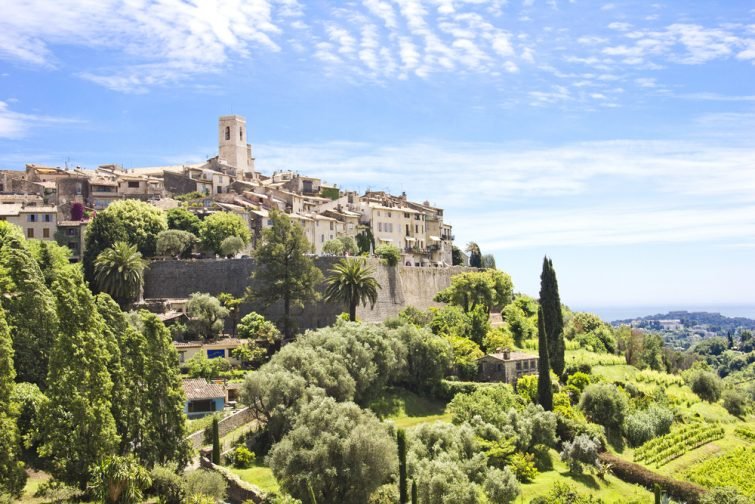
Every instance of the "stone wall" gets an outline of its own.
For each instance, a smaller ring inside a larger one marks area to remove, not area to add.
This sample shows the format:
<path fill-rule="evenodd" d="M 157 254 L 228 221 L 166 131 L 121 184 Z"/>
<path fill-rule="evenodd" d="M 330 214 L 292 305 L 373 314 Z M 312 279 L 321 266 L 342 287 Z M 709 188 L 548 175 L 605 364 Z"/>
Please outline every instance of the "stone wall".
<path fill-rule="evenodd" d="M 236 296 L 242 296 L 249 285 L 249 279 L 255 267 L 253 259 L 206 259 L 202 260 L 167 260 L 153 261 L 145 273 L 144 299 L 169 298 L 185 298 L 195 292 L 205 292 L 216 295 L 222 292 L 228 292 Z M 432 300 L 436 293 L 448 286 L 453 275 L 471 269 L 462 267 L 444 268 L 426 268 L 399 266 L 393 267 L 384 266 L 377 259 L 371 258 L 367 260 L 375 270 L 375 276 L 381 286 L 375 308 L 359 306 L 357 313 L 359 319 L 370 322 L 378 322 L 397 315 L 399 311 L 408 306 L 424 309 L 439 305 Z M 322 327 L 332 324 L 337 316 L 347 310 L 346 306 L 317 302 L 300 309 L 292 309 L 292 314 L 301 330 Z M 261 305 L 246 304 L 241 307 L 241 316 L 251 311 L 264 311 L 269 318 L 276 319 L 282 315 L 282 307 L 274 305 L 266 312 Z M 339 258 L 327 257 L 317 257 L 315 263 L 327 277 L 328 271 Z"/>
<path fill-rule="evenodd" d="M 264 501 L 266 494 L 256 486 L 242 480 L 236 475 L 224 467 L 213 464 L 208 458 L 201 455 L 199 461 L 201 467 L 217 472 L 224 478 L 227 483 L 227 500 L 232 504 L 242 504 L 249 501 L 256 503 L 260 503 Z"/>
<path fill-rule="evenodd" d="M 234 430 L 254 420 L 252 413 L 248 408 L 244 408 L 218 421 L 218 425 L 219 437 L 222 437 Z M 186 438 L 191 444 L 193 448 L 198 449 L 204 446 L 204 430 L 201 430 L 190 434 L 191 435 Z"/>

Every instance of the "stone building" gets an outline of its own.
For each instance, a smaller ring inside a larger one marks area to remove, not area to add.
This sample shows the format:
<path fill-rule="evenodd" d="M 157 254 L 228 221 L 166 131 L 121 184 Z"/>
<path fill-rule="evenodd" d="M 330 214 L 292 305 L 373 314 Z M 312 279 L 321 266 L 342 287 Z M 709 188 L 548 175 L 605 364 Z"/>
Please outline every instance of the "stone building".
<path fill-rule="evenodd" d="M 530 354 L 519 352 L 513 352 L 508 349 L 497 349 L 497 351 L 482 357 L 477 360 L 478 366 L 478 380 L 489 382 L 503 382 L 512 384 L 516 382 L 518 378 L 525 375 L 538 373 L 538 357 Z"/>

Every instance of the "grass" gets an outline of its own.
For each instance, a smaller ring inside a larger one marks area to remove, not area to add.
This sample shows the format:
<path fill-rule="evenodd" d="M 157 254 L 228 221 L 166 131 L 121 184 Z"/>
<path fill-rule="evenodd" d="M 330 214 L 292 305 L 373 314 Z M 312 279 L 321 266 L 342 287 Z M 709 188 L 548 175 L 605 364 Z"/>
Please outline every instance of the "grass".
<path fill-rule="evenodd" d="M 378 399 L 371 402 L 369 407 L 380 419 L 392 421 L 398 428 L 407 428 L 424 423 L 439 421 L 451 422 L 451 415 L 445 411 L 446 402 L 419 396 L 413 392 L 398 388 L 387 389 Z"/>
<path fill-rule="evenodd" d="M 228 469 L 245 481 L 255 485 L 265 492 L 271 493 L 275 493 L 279 492 L 279 485 L 270 468 L 266 466 L 260 461 L 256 461 L 254 465 L 247 469 L 239 469 L 232 467 L 228 467 Z"/>
<path fill-rule="evenodd" d="M 50 480 L 50 475 L 44 472 L 31 470 L 27 471 L 28 477 L 24 491 L 20 499 L 20 502 L 31 503 L 41 503 L 45 499 L 33 497 L 40 485 Z"/>
<path fill-rule="evenodd" d="M 547 495 L 553 487 L 556 482 L 565 482 L 573 486 L 579 493 L 603 499 L 607 504 L 614 503 L 629 503 L 634 502 L 641 503 L 652 502 L 653 494 L 640 486 L 624 482 L 613 475 L 608 475 L 604 481 L 591 474 L 573 475 L 568 472 L 568 468 L 565 463 L 561 462 L 556 452 L 552 450 L 550 455 L 553 462 L 553 470 L 539 473 L 533 482 L 521 485 L 521 495 L 516 499 L 516 503 L 527 503 L 536 497 Z"/>

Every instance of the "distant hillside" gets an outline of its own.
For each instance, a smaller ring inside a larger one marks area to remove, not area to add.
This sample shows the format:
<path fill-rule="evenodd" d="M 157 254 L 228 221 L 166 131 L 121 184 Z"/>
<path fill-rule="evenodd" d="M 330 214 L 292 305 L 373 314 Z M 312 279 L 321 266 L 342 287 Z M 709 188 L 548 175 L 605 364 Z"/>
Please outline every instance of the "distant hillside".
<path fill-rule="evenodd" d="M 719 313 L 705 312 L 671 311 L 664 314 L 660 314 L 650 315 L 643 317 L 613 321 L 612 325 L 627 324 L 637 320 L 647 322 L 649 326 L 653 321 L 664 320 L 680 320 L 683 325 L 688 328 L 698 325 L 707 325 L 710 331 L 721 334 L 739 329 L 744 329 L 755 330 L 755 320 L 743 317 L 727 317 Z"/>

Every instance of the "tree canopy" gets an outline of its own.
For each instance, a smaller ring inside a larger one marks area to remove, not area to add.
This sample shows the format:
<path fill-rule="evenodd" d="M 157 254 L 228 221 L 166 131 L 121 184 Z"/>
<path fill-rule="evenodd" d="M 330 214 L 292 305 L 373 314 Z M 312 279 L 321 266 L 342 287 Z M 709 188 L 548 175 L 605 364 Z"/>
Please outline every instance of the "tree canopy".
<path fill-rule="evenodd" d="M 95 262 L 95 281 L 99 290 L 108 294 L 123 308 L 136 301 L 141 297 L 144 280 L 144 271 L 148 263 L 143 259 L 136 246 L 123 242 L 117 242 L 110 248 L 105 249 L 97 258 Z"/>
<path fill-rule="evenodd" d="M 356 321 L 356 309 L 359 304 L 366 306 L 368 302 L 373 308 L 377 300 L 378 291 L 381 287 L 374 277 L 375 270 L 369 266 L 363 258 L 345 258 L 338 262 L 331 270 L 326 282 L 325 299 L 330 302 L 344 302 L 348 307 L 350 321 Z"/>
<path fill-rule="evenodd" d="M 513 284 L 509 275 L 499 270 L 486 270 L 482 271 L 466 272 L 457 274 L 452 277 L 450 286 L 436 294 L 435 300 L 460 306 L 466 313 L 474 310 L 476 306 L 480 305 L 484 307 L 487 313 L 491 311 L 499 311 L 512 302 L 513 294 Z"/>
<path fill-rule="evenodd" d="M 271 211 L 272 226 L 263 231 L 262 244 L 255 249 L 254 256 L 258 265 L 252 277 L 251 297 L 267 306 L 283 301 L 283 315 L 281 321 L 283 332 L 287 337 L 292 336 L 293 328 L 290 312 L 292 307 L 303 307 L 303 303 L 320 298 L 316 288 L 322 282 L 323 274 L 315 265 L 312 259 L 306 255 L 311 248 L 301 227 L 295 223 L 284 213 L 277 211 Z"/>
<path fill-rule="evenodd" d="M 551 259 L 544 257 L 541 277 L 540 298 L 539 302 L 543 312 L 545 332 L 548 336 L 549 347 L 548 351 L 551 367 L 557 375 L 562 375 L 564 368 L 564 354 L 565 350 L 564 335 L 564 324 L 560 298 L 556 276 Z"/>
<path fill-rule="evenodd" d="M 204 219 L 201 224 L 199 236 L 204 246 L 210 250 L 217 254 L 222 254 L 222 244 L 224 240 L 230 237 L 237 237 L 246 245 L 251 241 L 251 233 L 247 224 L 242 217 L 236 214 L 228 212 L 215 212 Z"/>

